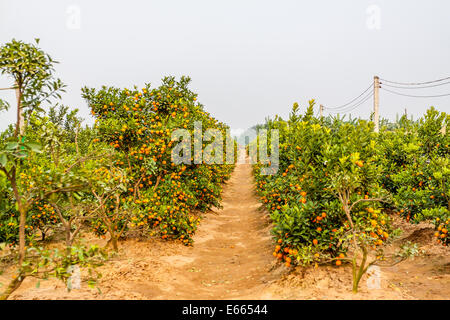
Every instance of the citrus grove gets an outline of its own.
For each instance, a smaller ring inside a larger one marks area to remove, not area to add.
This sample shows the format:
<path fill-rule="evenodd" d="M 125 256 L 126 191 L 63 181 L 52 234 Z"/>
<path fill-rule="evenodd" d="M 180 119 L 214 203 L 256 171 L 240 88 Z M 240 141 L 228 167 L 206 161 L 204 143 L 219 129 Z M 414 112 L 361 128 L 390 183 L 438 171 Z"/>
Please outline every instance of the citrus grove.
<path fill-rule="evenodd" d="M 171 160 L 172 147 L 177 142 L 170 137 L 173 130 L 183 128 L 194 134 L 194 122 L 200 122 L 205 130 L 210 128 L 219 129 L 225 137 L 228 127 L 205 112 L 195 93 L 188 89 L 190 78 L 182 77 L 179 81 L 172 77 L 163 78 L 161 86 L 153 88 L 147 83 L 143 89 L 122 89 L 110 87 L 95 88 L 83 88 L 82 92 L 95 118 L 95 125 L 82 127 L 76 111 L 56 103 L 65 87 L 61 80 L 53 78 L 53 67 L 56 62 L 35 45 L 14 40 L 0 48 L 1 73 L 13 79 L 20 92 L 17 123 L 1 133 L 0 152 L 0 208 L 0 241 L 3 250 L 10 249 L 14 257 L 17 251 L 17 273 L 0 297 L 6 299 L 28 277 L 46 278 L 53 276 L 65 281 L 70 277 L 70 266 L 77 265 L 92 270 L 107 259 L 105 251 L 95 246 L 85 246 L 82 235 L 90 231 L 100 237 L 108 237 L 108 243 L 114 251 L 118 251 L 118 242 L 129 234 L 175 239 L 186 245 L 193 245 L 192 237 L 200 221 L 201 214 L 213 206 L 220 207 L 222 184 L 229 178 L 234 164 L 174 164 Z M 45 247 L 45 239 L 62 231 L 65 239 L 65 251 Z M 2 100 L 2 109 L 8 109 L 8 105 Z M 25 117 L 24 123 L 20 118 L 20 112 Z M 204 149 L 209 142 L 203 142 Z M 91 283 L 96 282 L 93 275 Z"/>
<path fill-rule="evenodd" d="M 212 209 L 221 207 L 223 186 L 229 180 L 237 162 L 237 141 L 230 139 L 229 127 L 206 112 L 204 106 L 197 101 L 197 94 L 189 88 L 190 78 L 164 77 L 158 87 L 148 84 L 126 88 L 103 86 L 99 88 L 83 87 L 81 93 L 94 120 L 92 125 L 84 125 L 77 110 L 61 104 L 61 93 L 65 91 L 64 83 L 54 76 L 56 61 L 39 48 L 39 39 L 34 44 L 14 40 L 0 47 L 0 75 L 15 84 L 10 88 L 17 90 L 17 106 L 12 106 L 0 99 L 0 111 L 14 109 L 18 120 L 0 133 L 0 276 L 5 269 L 12 274 L 7 283 L 0 283 L 0 299 L 8 299 L 22 284 L 26 278 L 48 279 L 52 277 L 63 281 L 69 290 L 75 266 L 82 269 L 90 286 L 95 286 L 101 275 L 97 268 L 124 252 L 124 241 L 132 239 L 157 240 L 167 246 L 169 240 L 180 248 L 195 247 L 194 236 L 201 220 Z M 340 266 L 351 265 L 354 292 L 370 266 L 389 262 L 391 257 L 384 250 L 402 232 L 393 225 L 394 216 L 412 224 L 426 221 L 434 224 L 434 240 L 440 247 L 449 245 L 449 221 L 450 221 L 449 115 L 432 107 L 417 122 L 404 117 L 393 123 L 382 119 L 379 132 L 375 132 L 373 120 L 314 116 L 315 100 L 311 100 L 303 115 L 297 102 L 286 120 L 278 116 L 256 127 L 267 130 L 267 139 L 256 138 L 246 148 L 275 150 L 272 137 L 279 139 L 278 170 L 267 174 L 266 167 L 273 164 L 253 159 L 253 179 L 249 165 L 239 177 L 246 179 L 247 204 L 240 207 L 247 211 L 256 197 L 270 214 L 273 242 L 272 253 L 277 264 L 283 264 L 288 270 L 296 266 L 318 268 L 322 265 Z M 189 161 L 178 163 L 172 160 L 174 147 L 178 145 L 180 137 L 174 138 L 174 132 L 182 128 L 190 138 L 187 150 L 183 149 L 183 158 Z M 208 128 L 218 131 L 230 143 L 220 144 L 221 152 L 208 153 L 214 141 L 207 132 Z M 224 241 L 221 245 L 223 250 L 236 247 Z M 234 201 L 239 201 L 238 188 L 232 192 Z M 235 265 L 235 256 L 221 259 Z M 104 241 L 102 248 L 93 239 Z M 201 135 L 200 146 L 194 136 Z M 208 161 L 219 156 L 223 161 Z M 243 223 L 237 218 L 232 226 Z M 256 196 L 251 188 L 256 183 Z"/>
<path fill-rule="evenodd" d="M 400 215 L 412 223 L 428 220 L 434 223 L 436 228 L 435 240 L 446 246 L 449 242 L 448 229 L 450 208 L 449 195 L 449 173 L 450 137 L 445 128 L 450 123 L 450 115 L 430 108 L 424 117 L 415 122 L 404 117 L 394 124 L 384 121 L 380 133 L 375 133 L 373 122 L 359 119 L 347 120 L 329 117 L 317 118 L 313 116 L 314 100 L 311 100 L 305 114 L 299 115 L 299 106 L 295 103 L 288 121 L 277 117 L 264 123 L 263 128 L 279 130 L 280 166 L 277 175 L 263 175 L 260 170 L 264 165 L 259 163 L 254 166 L 257 188 L 261 201 L 269 211 L 274 224 L 273 233 L 275 240 L 273 256 L 287 266 L 331 264 L 339 266 L 347 262 L 353 265 L 353 291 L 357 291 L 359 281 L 369 266 L 386 259 L 382 249 L 398 231 L 393 228 L 391 222 L 392 213 Z"/>

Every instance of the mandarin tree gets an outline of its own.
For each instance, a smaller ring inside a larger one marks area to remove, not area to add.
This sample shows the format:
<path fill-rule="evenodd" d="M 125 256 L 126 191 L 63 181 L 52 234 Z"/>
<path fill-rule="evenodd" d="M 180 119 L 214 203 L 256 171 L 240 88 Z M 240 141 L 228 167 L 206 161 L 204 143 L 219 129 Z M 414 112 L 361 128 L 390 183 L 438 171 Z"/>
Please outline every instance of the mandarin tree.
<path fill-rule="evenodd" d="M 298 114 L 299 107 L 295 104 L 288 122 L 278 118 L 266 122 L 266 129 L 277 128 L 280 133 L 280 168 L 276 175 L 260 175 L 262 164 L 255 165 L 255 173 L 258 191 L 274 222 L 273 232 L 276 243 L 273 255 L 288 266 L 298 264 L 307 265 L 334 262 L 337 266 L 348 260 L 354 261 L 356 271 L 356 258 L 352 259 L 345 258 L 350 249 L 355 255 L 362 243 L 359 239 L 368 239 L 371 248 L 379 248 L 389 235 L 389 218 L 368 202 L 379 198 L 382 191 L 378 179 L 380 168 L 376 162 L 375 136 L 372 124 L 366 121 L 344 121 L 338 118 L 330 119 L 315 119 L 312 114 L 313 100 L 311 100 L 304 116 Z M 378 228 L 372 225 L 376 222 Z"/>
<path fill-rule="evenodd" d="M 99 135 L 97 141 L 108 143 L 118 151 L 120 156 L 115 165 L 128 168 L 129 182 L 127 199 L 140 206 L 143 213 L 133 216 L 133 224 L 143 229 L 148 226 L 153 229 L 158 228 L 160 236 L 164 239 L 171 238 L 179 238 L 186 244 L 192 243 L 191 237 L 200 219 L 190 213 L 196 209 L 204 211 L 212 206 L 219 206 L 221 185 L 229 176 L 233 165 L 213 164 L 206 164 L 202 161 L 195 163 L 195 155 L 191 154 L 191 162 L 178 164 L 172 162 L 171 153 L 176 141 L 172 140 L 172 131 L 179 129 L 187 129 L 193 138 L 196 123 L 201 123 L 202 131 L 209 128 L 219 129 L 225 137 L 228 127 L 211 117 L 196 100 L 196 95 L 188 87 L 190 79 L 183 76 L 178 82 L 172 77 L 165 77 L 160 87 L 153 88 L 148 84 L 139 91 L 136 87 L 132 89 L 123 89 L 103 87 L 99 90 L 83 88 L 83 96 L 87 101 L 96 119 L 95 127 Z M 203 142 L 202 149 L 207 146 Z M 194 142 L 190 145 L 194 148 Z"/>

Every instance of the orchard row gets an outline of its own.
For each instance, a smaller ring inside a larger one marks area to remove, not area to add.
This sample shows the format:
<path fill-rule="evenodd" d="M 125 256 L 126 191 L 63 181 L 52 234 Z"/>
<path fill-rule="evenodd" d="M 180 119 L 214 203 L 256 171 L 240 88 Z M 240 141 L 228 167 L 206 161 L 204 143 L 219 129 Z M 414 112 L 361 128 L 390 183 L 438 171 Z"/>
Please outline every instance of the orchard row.
<path fill-rule="evenodd" d="M 51 276 L 67 281 L 72 265 L 89 268 L 90 283 L 94 282 L 97 276 L 93 269 L 105 260 L 110 253 L 96 246 L 86 247 L 86 234 L 90 233 L 108 239 L 107 243 L 117 252 L 119 248 L 119 240 L 129 237 L 176 239 L 186 245 L 194 243 L 192 237 L 204 212 L 213 207 L 220 207 L 222 187 L 234 168 L 234 161 L 226 162 L 228 146 L 221 145 L 222 150 L 214 149 L 213 156 L 220 155 L 224 160 L 210 163 L 206 152 L 203 160 L 177 164 L 171 161 L 171 151 L 176 143 L 171 134 L 175 129 L 182 129 L 190 135 L 197 135 L 194 124 L 200 124 L 203 143 L 200 148 L 204 150 L 208 143 L 202 134 L 211 130 L 218 132 L 229 141 L 229 128 L 211 116 L 197 100 L 197 95 L 189 89 L 190 78 L 165 77 L 159 87 L 152 87 L 148 83 L 142 88 L 123 89 L 105 86 L 99 89 L 82 88 L 82 96 L 87 102 L 95 121 L 94 126 L 82 126 L 77 111 L 58 104 L 65 85 L 53 76 L 55 61 L 35 45 L 14 40 L 0 47 L 0 72 L 14 82 L 18 92 L 17 121 L 0 134 L 0 250 L 17 262 L 17 272 L 0 297 L 6 299 L 29 276 L 44 278 Z M 48 242 L 63 237 L 65 250 L 52 249 Z M 0 100 L 0 110 L 11 107 L 4 101 Z M 188 149 L 198 148 L 190 138 Z M 237 146 L 233 143 L 231 148 L 235 160 Z"/>
<path fill-rule="evenodd" d="M 263 163 L 254 166 L 257 188 L 261 201 L 269 211 L 274 224 L 273 233 L 275 240 L 273 255 L 288 266 L 297 265 L 315 265 L 332 263 L 338 266 L 345 262 L 351 262 L 354 267 L 354 278 L 356 285 L 360 278 L 358 270 L 362 272 L 367 266 L 385 258 L 383 251 L 384 245 L 400 232 L 392 227 L 392 214 L 398 214 L 413 224 L 425 220 L 436 224 L 435 239 L 444 246 L 449 244 L 448 232 L 450 213 L 450 136 L 447 130 L 450 120 L 450 115 L 432 108 L 418 121 L 409 120 L 405 117 L 394 123 L 383 121 L 380 132 L 375 134 L 373 122 L 359 119 L 347 120 L 329 117 L 317 118 L 313 116 L 313 99 L 304 115 L 298 113 L 299 106 L 295 104 L 288 120 L 284 120 L 279 117 L 267 121 L 263 127 L 269 130 L 278 129 L 280 149 L 279 170 L 275 176 L 261 174 Z M 375 261 L 368 262 L 370 254 L 375 256 Z M 358 267 L 357 258 L 361 261 Z"/>

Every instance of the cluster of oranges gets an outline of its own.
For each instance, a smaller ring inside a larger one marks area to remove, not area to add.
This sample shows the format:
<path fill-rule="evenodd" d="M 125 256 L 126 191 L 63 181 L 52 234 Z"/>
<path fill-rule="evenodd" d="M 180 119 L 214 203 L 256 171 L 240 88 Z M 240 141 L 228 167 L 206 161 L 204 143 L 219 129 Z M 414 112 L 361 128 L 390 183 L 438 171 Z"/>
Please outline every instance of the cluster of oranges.
<path fill-rule="evenodd" d="M 435 222 L 436 227 L 436 231 L 434 235 L 437 240 L 437 242 L 441 243 L 445 246 L 446 246 L 450 243 L 450 239 L 448 235 L 448 231 L 450 220 L 450 219 L 445 219 L 447 220 L 443 221 L 442 222 L 440 218 L 436 218 L 436 224 Z"/>
<path fill-rule="evenodd" d="M 266 204 L 268 204 L 268 206 L 272 211 L 278 209 L 276 210 L 280 210 L 283 205 L 286 204 L 286 199 L 279 193 L 270 193 L 272 194 L 263 195 L 260 199 Z"/>
<path fill-rule="evenodd" d="M 48 230 L 53 226 L 58 223 L 59 219 L 56 213 L 54 208 L 49 204 L 44 201 L 35 201 L 33 205 L 28 214 L 29 218 L 29 222 L 26 226 L 26 229 L 29 229 L 30 232 L 35 228 L 40 230 L 43 237 L 44 237 Z"/>
<path fill-rule="evenodd" d="M 281 246 L 283 241 L 282 239 L 278 239 L 277 244 L 274 249 L 273 256 L 277 258 L 280 261 L 284 261 L 286 267 L 290 267 L 293 260 L 297 256 L 298 252 L 298 250 L 294 249 L 289 245 L 283 248 Z M 286 237 L 289 235 L 285 235 Z"/>

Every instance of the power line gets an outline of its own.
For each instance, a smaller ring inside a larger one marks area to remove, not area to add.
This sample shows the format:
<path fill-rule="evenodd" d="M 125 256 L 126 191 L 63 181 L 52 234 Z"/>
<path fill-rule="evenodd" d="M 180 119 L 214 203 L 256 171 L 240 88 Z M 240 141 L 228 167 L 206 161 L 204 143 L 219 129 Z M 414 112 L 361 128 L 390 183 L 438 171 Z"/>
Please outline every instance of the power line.
<path fill-rule="evenodd" d="M 434 83 L 439 82 L 450 79 L 450 77 L 446 77 L 446 78 L 439 79 L 431 81 L 424 82 L 412 83 L 408 83 L 396 82 L 384 79 L 380 79 L 381 81 L 395 84 L 400 85 L 421 85 Z"/>
<path fill-rule="evenodd" d="M 371 98 L 373 97 L 374 93 L 373 89 L 370 95 L 369 95 L 363 100 L 358 104 L 356 105 L 351 109 L 346 112 L 348 112 L 352 111 L 357 108 L 361 105 L 363 104 Z"/>
<path fill-rule="evenodd" d="M 450 81 L 447 82 L 430 85 L 421 86 L 417 87 L 411 87 L 399 86 L 382 83 L 381 84 L 385 85 L 383 86 L 393 87 L 391 88 L 409 89 L 417 89 L 428 88 L 441 86 L 446 84 L 450 84 Z"/>
<path fill-rule="evenodd" d="M 450 96 L 450 93 L 446 94 L 436 95 L 413 95 L 405 94 L 394 91 L 387 89 L 386 89 L 382 87 L 381 89 L 382 89 L 393 94 L 395 94 L 408 97 L 425 98 L 442 97 L 446 96 Z"/>
<path fill-rule="evenodd" d="M 340 106 L 334 107 L 330 107 L 324 106 L 325 109 L 340 109 L 347 106 L 351 104 L 357 100 L 367 92 L 373 85 L 374 84 L 370 84 L 368 88 L 363 91 L 360 95 L 348 102 L 347 103 Z"/>
<path fill-rule="evenodd" d="M 358 103 L 353 106 L 343 110 L 333 111 L 331 112 L 334 113 L 348 113 L 356 109 L 368 100 L 373 97 L 373 90 L 371 93 Z"/>
<path fill-rule="evenodd" d="M 347 113 L 354 110 L 360 106 L 368 100 L 373 97 L 374 92 L 373 90 L 368 94 L 361 100 L 355 104 L 341 110 L 333 111 L 329 111 L 332 113 Z"/>
<path fill-rule="evenodd" d="M 390 93 L 402 96 L 418 98 L 432 98 L 439 97 L 450 96 L 450 93 L 433 95 L 415 95 L 405 94 L 400 92 L 394 91 L 384 88 L 384 86 L 392 88 L 405 89 L 422 89 L 442 86 L 450 83 L 450 77 L 446 77 L 444 78 L 431 81 L 410 83 L 402 82 L 397 82 L 384 79 L 379 79 L 383 82 L 378 82 L 378 78 L 379 77 L 375 77 L 374 84 L 371 83 L 363 92 L 353 99 L 343 105 L 331 107 L 323 106 L 324 109 L 330 110 L 329 113 L 347 113 L 354 110 L 360 106 L 371 98 L 375 96 L 375 92 L 380 88 Z M 383 84 L 383 88 L 381 85 L 377 88 L 373 87 L 378 83 Z M 376 97 L 374 101 L 378 101 Z M 368 91 L 373 88 L 370 92 Z"/>

